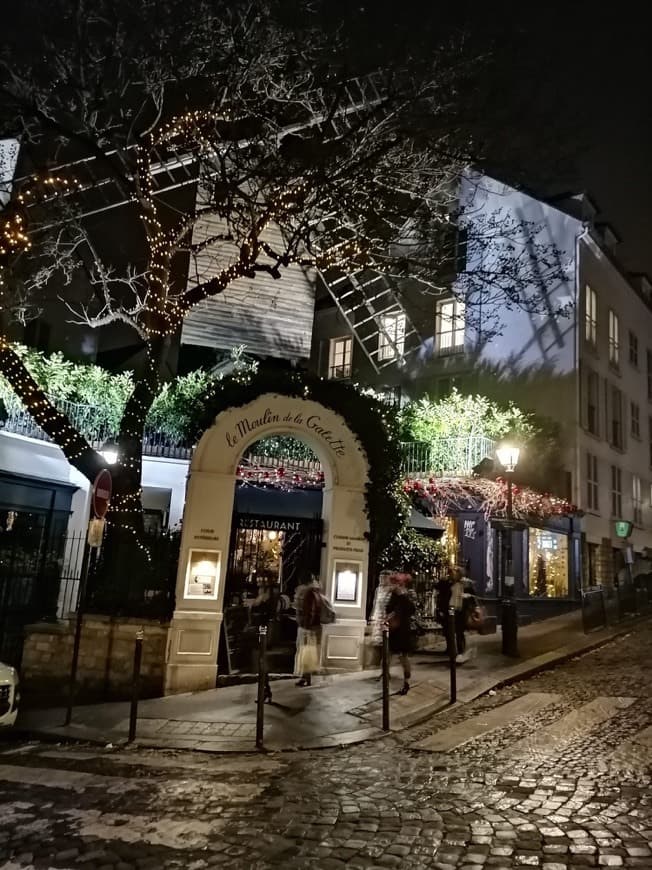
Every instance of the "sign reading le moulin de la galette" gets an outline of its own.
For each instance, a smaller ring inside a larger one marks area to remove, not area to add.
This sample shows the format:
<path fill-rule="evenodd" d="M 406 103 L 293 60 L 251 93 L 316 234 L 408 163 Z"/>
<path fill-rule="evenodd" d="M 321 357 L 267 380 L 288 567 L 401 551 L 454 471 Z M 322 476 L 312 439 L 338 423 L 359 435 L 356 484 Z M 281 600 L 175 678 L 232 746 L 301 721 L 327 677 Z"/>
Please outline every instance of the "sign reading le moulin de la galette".
<path fill-rule="evenodd" d="M 245 416 L 238 421 L 232 431 L 226 433 L 226 442 L 229 447 L 236 447 L 251 434 L 262 428 L 275 424 L 282 428 L 284 424 L 293 429 L 298 427 L 315 436 L 322 441 L 338 456 L 343 457 L 346 452 L 345 442 L 325 423 L 319 414 L 311 414 L 307 415 L 303 412 L 294 412 L 276 413 L 268 407 L 262 415 L 253 417 Z"/>

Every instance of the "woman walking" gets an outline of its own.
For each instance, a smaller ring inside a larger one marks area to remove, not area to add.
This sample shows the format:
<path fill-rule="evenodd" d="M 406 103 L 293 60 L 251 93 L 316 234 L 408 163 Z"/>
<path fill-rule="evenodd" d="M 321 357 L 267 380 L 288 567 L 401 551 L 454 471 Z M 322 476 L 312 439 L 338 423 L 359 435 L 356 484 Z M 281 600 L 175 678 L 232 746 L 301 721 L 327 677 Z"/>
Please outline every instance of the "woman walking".
<path fill-rule="evenodd" d="M 310 583 L 300 585 L 296 590 L 295 605 L 297 624 L 297 650 L 295 664 L 295 673 L 301 677 L 295 684 L 299 687 L 310 686 L 312 674 L 319 669 L 321 634 L 321 613 L 322 601 L 319 583 L 314 577 Z"/>
<path fill-rule="evenodd" d="M 383 570 L 379 576 L 379 583 L 375 591 L 373 606 L 370 620 L 371 628 L 371 643 L 378 652 L 379 657 L 382 661 L 383 630 L 386 623 L 386 608 L 393 589 L 394 572 L 387 570 Z M 381 673 L 378 679 L 382 679 L 382 668 Z"/>
<path fill-rule="evenodd" d="M 409 575 L 398 575 L 386 606 L 386 615 L 389 632 L 389 644 L 390 652 L 399 656 L 403 671 L 403 685 L 398 694 L 406 696 L 410 687 L 411 669 L 409 656 L 412 651 L 414 643 L 414 633 L 412 625 L 412 621 L 415 611 L 414 602 L 409 594 L 408 585 L 410 581 Z"/>

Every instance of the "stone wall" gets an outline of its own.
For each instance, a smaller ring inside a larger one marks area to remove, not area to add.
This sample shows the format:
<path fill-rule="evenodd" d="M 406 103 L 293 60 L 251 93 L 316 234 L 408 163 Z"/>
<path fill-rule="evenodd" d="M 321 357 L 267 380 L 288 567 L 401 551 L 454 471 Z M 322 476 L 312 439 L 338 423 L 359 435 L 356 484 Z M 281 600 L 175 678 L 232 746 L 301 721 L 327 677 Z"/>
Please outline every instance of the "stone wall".
<path fill-rule="evenodd" d="M 135 636 L 140 627 L 144 630 L 143 655 L 141 669 L 141 697 L 161 696 L 163 692 L 168 625 L 153 621 L 96 615 L 85 615 L 83 622 L 78 670 L 77 699 L 83 701 L 128 699 L 131 692 Z M 27 703 L 56 702 L 66 698 L 72 658 L 75 618 L 71 617 L 56 623 L 39 623 L 26 627 L 26 631 L 21 670 L 23 693 Z"/>

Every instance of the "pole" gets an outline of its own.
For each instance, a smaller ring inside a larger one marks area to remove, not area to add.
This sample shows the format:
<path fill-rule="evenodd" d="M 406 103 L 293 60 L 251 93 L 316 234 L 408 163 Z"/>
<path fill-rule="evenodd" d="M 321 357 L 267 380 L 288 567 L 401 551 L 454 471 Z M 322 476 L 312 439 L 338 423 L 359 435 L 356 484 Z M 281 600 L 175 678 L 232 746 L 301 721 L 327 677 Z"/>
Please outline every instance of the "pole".
<path fill-rule="evenodd" d="M 130 711 L 128 743 L 133 742 L 136 736 L 137 719 L 140 684 L 140 673 L 141 667 L 144 635 L 144 631 L 141 628 L 136 634 L 134 650 L 133 676 L 132 679 L 132 693 Z"/>
<path fill-rule="evenodd" d="M 267 626 L 261 625 L 259 628 L 259 649 L 258 672 L 257 700 L 256 723 L 256 748 L 263 749 L 264 713 L 265 683 L 266 673 L 267 628 Z"/>
<path fill-rule="evenodd" d="M 382 731 L 390 731 L 390 714 L 389 691 L 389 662 L 390 658 L 389 649 L 389 632 L 387 624 L 383 625 L 382 644 L 382 657 L 381 661 L 382 673 Z"/>
<path fill-rule="evenodd" d="M 64 726 L 70 725 L 72 717 L 80 650 L 83 621 L 86 599 L 87 584 L 91 563 L 91 553 L 93 557 L 92 562 L 94 568 L 95 557 L 94 550 L 85 542 L 79 587 L 76 620 L 68 695 L 68 703 L 64 722 Z"/>
<path fill-rule="evenodd" d="M 456 636 L 455 613 L 455 609 L 451 606 L 448 611 L 448 638 L 449 660 L 450 682 L 450 704 L 455 704 L 457 695 L 456 674 L 456 663 L 457 653 Z"/>
<path fill-rule="evenodd" d="M 507 471 L 507 522 L 502 532 L 502 593 L 502 650 L 504 656 L 518 657 L 518 627 L 514 583 L 512 547 L 513 526 L 512 471 Z"/>

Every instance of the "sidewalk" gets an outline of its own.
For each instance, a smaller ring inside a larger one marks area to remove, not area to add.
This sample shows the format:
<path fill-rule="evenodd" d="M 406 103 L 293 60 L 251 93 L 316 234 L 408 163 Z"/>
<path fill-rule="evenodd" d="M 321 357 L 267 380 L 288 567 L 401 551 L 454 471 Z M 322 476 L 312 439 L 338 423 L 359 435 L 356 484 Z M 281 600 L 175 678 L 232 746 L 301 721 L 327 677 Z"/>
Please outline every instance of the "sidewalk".
<path fill-rule="evenodd" d="M 272 681 L 273 703 L 265 705 L 265 749 L 272 750 L 333 747 L 381 737 L 381 689 L 376 670 L 313 679 L 313 687 L 298 689 L 292 680 Z M 250 684 L 142 701 L 139 706 L 137 744 L 145 746 L 222 752 L 255 750 L 256 686 Z M 513 681 L 602 644 L 630 630 L 627 623 L 583 635 L 580 611 L 522 627 L 519 631 L 520 659 L 509 659 L 501 655 L 501 635 L 470 636 L 470 644 L 476 648 L 475 657 L 457 667 L 457 701 L 465 704 L 502 683 Z M 129 704 L 120 702 L 75 707 L 72 725 L 63 728 L 64 709 L 30 710 L 19 715 L 17 730 L 36 738 L 78 740 L 117 745 L 125 742 L 128 730 Z M 414 655 L 411 689 L 407 696 L 391 695 L 390 724 L 395 732 L 427 718 L 449 705 L 449 674 L 447 657 L 438 653 L 418 652 Z M 402 684 L 398 662 L 393 669 L 391 692 L 396 692 Z"/>

